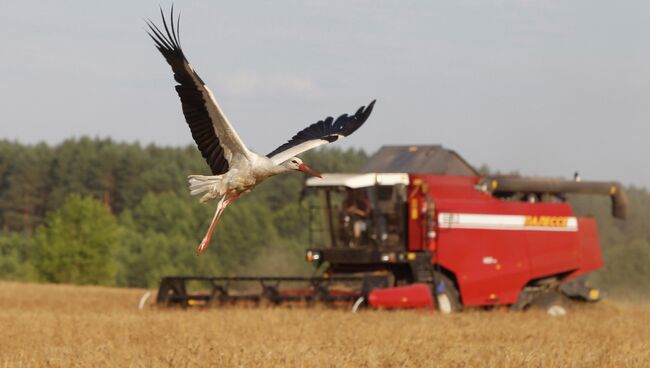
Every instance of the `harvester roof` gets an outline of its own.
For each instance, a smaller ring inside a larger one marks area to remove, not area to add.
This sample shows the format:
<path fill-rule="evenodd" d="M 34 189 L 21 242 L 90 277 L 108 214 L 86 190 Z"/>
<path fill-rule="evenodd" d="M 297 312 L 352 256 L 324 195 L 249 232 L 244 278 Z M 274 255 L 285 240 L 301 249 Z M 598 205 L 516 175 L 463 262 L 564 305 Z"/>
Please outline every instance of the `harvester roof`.
<path fill-rule="evenodd" d="M 366 173 L 374 172 L 391 173 L 414 173 L 447 175 L 472 176 L 479 176 L 478 172 L 456 152 L 445 148 L 440 145 L 412 145 L 392 146 L 383 146 L 372 156 L 369 159 L 359 172 Z"/>
<path fill-rule="evenodd" d="M 375 173 L 353 174 L 347 174 L 328 173 L 322 174 L 322 178 L 315 178 L 315 177 L 307 179 L 306 185 L 312 187 L 324 187 L 341 186 L 353 189 L 375 186 L 376 185 L 391 185 L 403 184 L 407 185 L 409 182 L 409 176 L 405 173 Z"/>

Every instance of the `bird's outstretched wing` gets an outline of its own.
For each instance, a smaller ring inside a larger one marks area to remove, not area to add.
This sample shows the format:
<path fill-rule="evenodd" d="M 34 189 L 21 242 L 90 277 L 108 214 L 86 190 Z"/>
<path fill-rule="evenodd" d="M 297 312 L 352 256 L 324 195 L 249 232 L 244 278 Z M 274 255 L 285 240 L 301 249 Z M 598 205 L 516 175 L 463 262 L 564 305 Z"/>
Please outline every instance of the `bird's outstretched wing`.
<path fill-rule="evenodd" d="M 147 32 L 173 70 L 175 80 L 179 83 L 175 88 L 181 100 L 183 113 L 198 148 L 210 167 L 214 175 L 223 174 L 229 170 L 229 164 L 234 154 L 243 154 L 247 155 L 250 153 L 222 111 L 211 92 L 191 66 L 185 57 L 179 42 L 179 16 L 174 25 L 174 15 L 172 6 L 170 17 L 169 27 L 161 8 L 161 15 L 164 32 L 151 21 L 147 21 L 150 31 Z"/>
<path fill-rule="evenodd" d="M 350 116 L 346 114 L 342 115 L 335 120 L 331 116 L 325 119 L 311 125 L 298 133 L 290 140 L 267 155 L 275 164 L 279 164 L 301 153 L 319 146 L 325 144 L 334 142 L 343 137 L 348 136 L 358 129 L 367 119 L 372 111 L 376 100 L 373 100 L 367 107 L 361 106 L 354 115 Z"/>

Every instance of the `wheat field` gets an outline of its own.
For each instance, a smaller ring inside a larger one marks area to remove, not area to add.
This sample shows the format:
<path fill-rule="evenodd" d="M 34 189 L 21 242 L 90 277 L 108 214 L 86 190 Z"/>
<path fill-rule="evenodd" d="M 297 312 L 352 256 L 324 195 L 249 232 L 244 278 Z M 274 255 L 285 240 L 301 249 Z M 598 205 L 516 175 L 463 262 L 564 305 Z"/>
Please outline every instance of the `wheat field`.
<path fill-rule="evenodd" d="M 345 310 L 294 308 L 237 308 L 202 310 L 156 309 L 150 301 L 143 311 L 137 310 L 138 301 L 145 290 L 0 282 L 0 367 L 296 367 L 633 367 L 650 367 L 650 304 L 610 301 L 573 308 L 565 317 L 551 317 L 541 312 L 514 313 L 474 311 L 448 316 L 423 311 L 369 311 L 353 314 Z"/>

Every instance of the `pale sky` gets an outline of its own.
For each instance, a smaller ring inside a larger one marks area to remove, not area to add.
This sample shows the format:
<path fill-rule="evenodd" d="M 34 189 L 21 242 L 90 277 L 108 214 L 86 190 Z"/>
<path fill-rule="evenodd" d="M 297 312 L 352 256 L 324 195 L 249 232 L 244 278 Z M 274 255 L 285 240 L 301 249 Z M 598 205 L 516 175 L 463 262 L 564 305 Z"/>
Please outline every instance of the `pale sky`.
<path fill-rule="evenodd" d="M 259 154 L 268 153 L 304 127 L 327 116 L 351 113 L 376 97 L 377 105 L 366 125 L 338 146 L 360 147 L 372 152 L 383 144 L 441 144 L 460 153 L 476 167 L 483 163 L 503 171 L 518 170 L 523 174 L 571 177 L 577 169 L 585 180 L 613 180 L 650 188 L 650 123 L 650 3 L 646 1 L 493 0 L 415 1 L 177 1 L 174 8 L 181 11 L 181 43 L 189 60 L 212 91 L 244 141 Z M 0 65 L 0 137 L 26 143 L 57 143 L 66 138 L 85 135 L 164 145 L 184 145 L 193 142 L 181 112 L 170 69 L 145 32 L 144 18 L 159 22 L 158 3 L 168 10 L 170 1 L 1 1 L 0 10 L 3 38 Z"/>

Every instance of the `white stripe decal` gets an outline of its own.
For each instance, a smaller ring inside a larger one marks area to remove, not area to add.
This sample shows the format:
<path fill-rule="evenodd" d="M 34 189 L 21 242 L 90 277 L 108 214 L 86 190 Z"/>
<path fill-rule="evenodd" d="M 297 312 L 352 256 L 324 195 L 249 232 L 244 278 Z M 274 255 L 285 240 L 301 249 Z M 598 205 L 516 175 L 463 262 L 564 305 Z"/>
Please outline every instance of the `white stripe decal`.
<path fill-rule="evenodd" d="M 465 213 L 451 213 L 441 212 L 438 216 L 439 228 L 456 229 L 476 229 L 507 230 L 548 231 L 574 232 L 578 230 L 577 218 L 566 216 L 538 216 L 516 215 L 473 214 Z"/>

